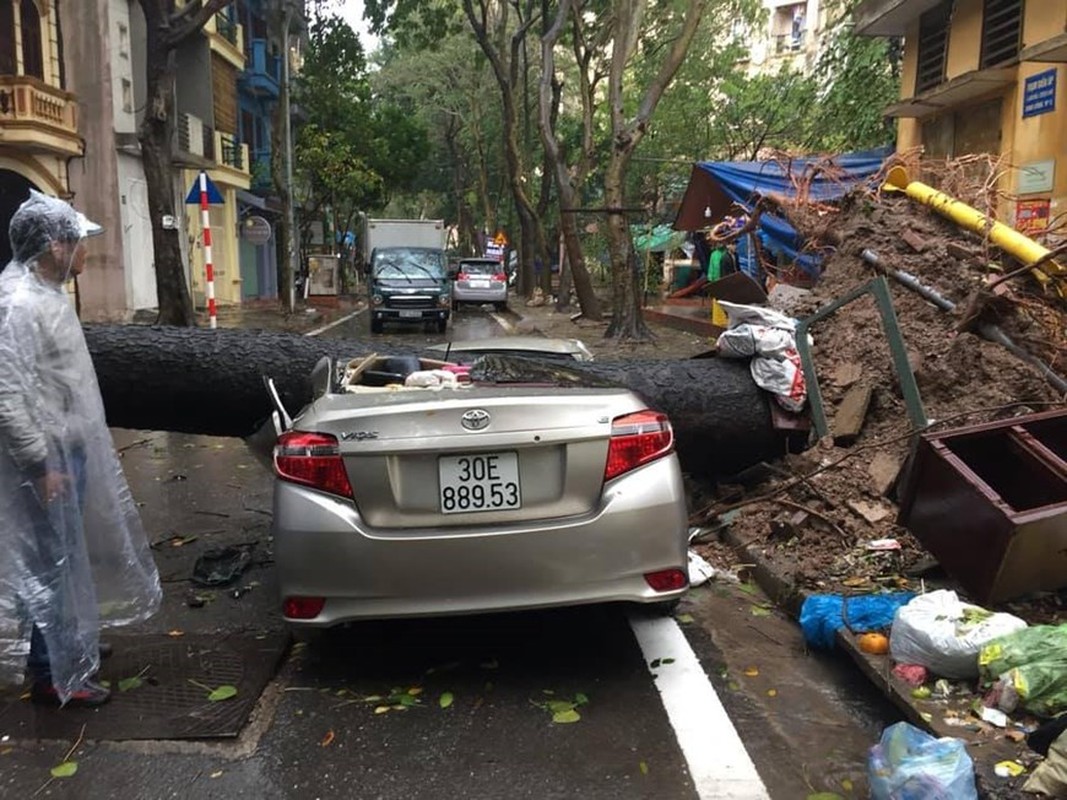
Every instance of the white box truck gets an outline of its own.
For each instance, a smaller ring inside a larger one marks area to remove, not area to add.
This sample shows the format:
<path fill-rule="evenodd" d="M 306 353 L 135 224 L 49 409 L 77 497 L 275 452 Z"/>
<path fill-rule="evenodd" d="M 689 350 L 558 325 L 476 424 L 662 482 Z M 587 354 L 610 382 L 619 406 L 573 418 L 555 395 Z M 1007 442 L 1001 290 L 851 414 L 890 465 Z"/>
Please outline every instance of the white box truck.
<path fill-rule="evenodd" d="M 445 251 L 447 231 L 442 220 L 365 219 L 361 246 L 368 289 L 370 328 L 372 333 L 381 333 L 386 322 L 434 324 L 438 332 L 445 332 L 451 311 L 451 280 L 448 272 Z"/>

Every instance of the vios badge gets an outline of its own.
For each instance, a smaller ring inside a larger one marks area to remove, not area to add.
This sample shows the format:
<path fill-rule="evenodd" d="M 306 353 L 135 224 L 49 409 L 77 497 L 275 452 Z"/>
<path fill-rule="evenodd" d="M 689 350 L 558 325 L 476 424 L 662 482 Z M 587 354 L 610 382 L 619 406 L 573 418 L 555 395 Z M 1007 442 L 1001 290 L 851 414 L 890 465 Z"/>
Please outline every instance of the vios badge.
<path fill-rule="evenodd" d="M 464 428 L 468 430 L 475 431 L 482 430 L 488 427 L 491 418 L 489 413 L 483 409 L 470 409 L 463 414 L 461 418 L 461 423 Z"/>

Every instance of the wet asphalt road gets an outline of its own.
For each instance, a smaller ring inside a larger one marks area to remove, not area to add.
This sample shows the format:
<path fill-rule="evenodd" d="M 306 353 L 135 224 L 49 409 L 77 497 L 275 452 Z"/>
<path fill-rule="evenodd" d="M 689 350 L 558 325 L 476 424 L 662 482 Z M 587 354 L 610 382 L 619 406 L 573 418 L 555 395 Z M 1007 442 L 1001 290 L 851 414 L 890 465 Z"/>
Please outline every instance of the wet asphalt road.
<path fill-rule="evenodd" d="M 489 306 L 477 306 L 465 305 L 453 311 L 447 330 L 443 335 L 419 324 L 387 324 L 383 333 L 378 336 L 370 333 L 368 315 L 366 309 L 356 313 L 351 319 L 320 334 L 323 338 L 351 338 L 379 342 L 386 346 L 391 343 L 408 348 L 451 341 L 469 341 L 506 335 L 506 328 L 500 321 L 507 323 L 514 319 L 514 315 L 506 311 L 496 312 Z"/>
<path fill-rule="evenodd" d="M 379 798 L 383 800 L 457 798 L 694 798 L 698 796 L 659 696 L 657 681 L 636 643 L 625 607 L 599 606 L 545 612 L 361 624 L 298 639 L 238 741 L 193 743 L 169 742 L 83 743 L 76 752 L 77 775 L 50 783 L 37 797 L 106 798 Z M 896 716 L 849 663 L 808 653 L 795 624 L 780 613 L 754 612 L 768 602 L 750 588 L 727 582 L 695 588 L 682 604 L 680 625 L 720 697 L 772 798 L 803 798 L 821 790 L 863 798 L 866 749 Z M 143 630 L 218 633 L 280 629 L 269 530 L 271 479 L 240 441 L 154 432 L 115 431 L 124 466 L 155 551 L 165 589 L 164 609 Z M 249 590 L 238 598 L 217 590 L 202 609 L 185 605 L 193 563 L 210 546 L 257 541 L 255 563 L 237 584 Z M 0 741 L 0 797 L 32 797 L 49 779 L 49 772 L 74 742 Z M 446 337 L 479 338 L 503 333 L 484 310 L 463 309 Z M 586 697 L 576 724 L 553 724 L 545 702 Z M 323 335 L 365 337 L 367 320 L 361 315 Z M 388 332 L 382 341 L 434 343 L 442 338 L 417 331 Z M 386 697 L 398 691 L 416 699 L 412 708 L 375 713 Z M 454 700 L 442 709 L 445 692 Z"/>

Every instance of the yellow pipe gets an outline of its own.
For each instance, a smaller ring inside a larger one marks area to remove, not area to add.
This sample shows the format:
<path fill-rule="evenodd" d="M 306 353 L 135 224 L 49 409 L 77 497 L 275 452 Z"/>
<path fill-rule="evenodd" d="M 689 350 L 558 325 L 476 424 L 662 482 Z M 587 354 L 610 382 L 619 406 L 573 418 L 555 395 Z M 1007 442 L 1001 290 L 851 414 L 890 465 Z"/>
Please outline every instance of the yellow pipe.
<path fill-rule="evenodd" d="M 989 238 L 993 243 L 1019 260 L 1023 265 L 1032 264 L 1049 253 L 1048 249 L 1011 227 L 992 219 L 981 212 L 921 182 L 909 180 L 906 170 L 901 166 L 895 166 L 889 172 L 883 189 L 902 191 L 910 197 L 932 208 L 961 227 Z M 1055 261 L 1048 261 L 1039 268 L 1032 270 L 1035 277 L 1044 285 L 1049 284 L 1054 276 L 1059 279 L 1055 287 L 1060 296 L 1067 296 L 1067 288 L 1061 282 L 1067 274 L 1067 269 Z"/>

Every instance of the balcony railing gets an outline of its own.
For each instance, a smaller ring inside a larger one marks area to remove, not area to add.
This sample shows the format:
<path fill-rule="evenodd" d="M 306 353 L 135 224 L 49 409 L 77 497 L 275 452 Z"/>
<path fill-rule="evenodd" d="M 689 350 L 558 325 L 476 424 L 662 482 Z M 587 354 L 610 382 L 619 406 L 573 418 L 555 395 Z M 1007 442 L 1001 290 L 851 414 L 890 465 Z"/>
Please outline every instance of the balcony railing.
<path fill-rule="evenodd" d="M 239 70 L 244 69 L 245 65 L 244 27 L 221 12 L 209 18 L 203 30 L 208 37 L 211 48 Z"/>
<path fill-rule="evenodd" d="M 81 145 L 78 136 L 77 103 L 74 95 L 51 86 L 36 78 L 24 76 L 0 76 L 0 127 L 4 128 L 2 138 L 6 143 L 23 144 L 22 139 L 26 139 L 25 144 L 34 149 L 74 154 L 81 154 Z M 47 140 L 41 138 L 41 134 L 47 136 Z M 36 143 L 40 143 L 41 147 L 35 148 Z"/>
<path fill-rule="evenodd" d="M 242 172 L 246 171 L 245 158 L 245 150 L 234 135 L 223 133 L 219 133 L 219 163 Z"/>

